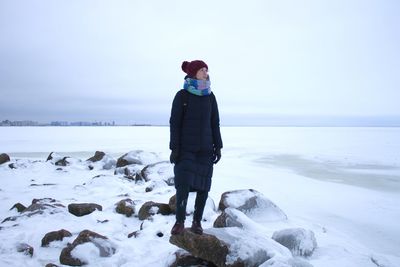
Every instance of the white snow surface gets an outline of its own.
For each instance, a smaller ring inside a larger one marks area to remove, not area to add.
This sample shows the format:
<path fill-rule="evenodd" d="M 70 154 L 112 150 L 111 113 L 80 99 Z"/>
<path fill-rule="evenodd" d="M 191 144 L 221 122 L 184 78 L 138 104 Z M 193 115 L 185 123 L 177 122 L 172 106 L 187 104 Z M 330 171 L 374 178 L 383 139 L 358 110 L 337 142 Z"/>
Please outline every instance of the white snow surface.
<path fill-rule="evenodd" d="M 233 210 L 232 214 L 238 217 L 245 231 L 251 232 L 250 237 L 259 235 L 269 239 L 275 231 L 292 228 L 304 228 L 314 232 L 318 246 L 310 257 L 302 259 L 316 267 L 331 267 L 344 266 L 353 267 L 400 266 L 400 230 L 398 223 L 400 216 L 400 128 L 248 127 L 223 127 L 221 131 L 224 143 L 221 160 L 214 168 L 213 182 L 204 216 L 203 228 L 212 228 L 213 223 L 220 213 L 215 209 L 223 192 L 241 189 L 255 189 L 273 202 L 287 215 L 288 219 L 272 222 L 254 218 Z M 72 243 L 81 231 L 87 229 L 106 236 L 116 249 L 115 254 L 110 257 L 100 257 L 96 246 L 89 244 L 80 246 L 73 252 L 88 261 L 88 266 L 168 266 L 174 259 L 173 253 L 179 249 L 168 242 L 171 228 L 175 221 L 174 216 L 153 215 L 152 220 L 140 221 L 136 216 L 128 217 L 115 212 L 115 203 L 128 197 L 137 202 L 136 213 L 145 201 L 167 203 L 175 191 L 174 187 L 159 182 L 171 177 L 171 167 L 164 163 L 150 171 L 152 181 L 135 183 L 125 178 L 123 174 L 114 174 L 114 168 L 104 170 L 99 163 L 90 171 L 85 160 L 94 155 L 95 151 L 104 151 L 110 158 L 105 161 L 110 162 L 131 151 L 144 151 L 140 158 L 144 163 L 139 169 L 156 162 L 169 161 L 169 127 L 0 127 L 0 153 L 8 153 L 17 169 L 10 169 L 7 164 L 0 165 L 0 219 L 22 215 L 10 207 L 19 202 L 28 207 L 34 198 L 53 198 L 63 204 L 90 202 L 102 205 L 103 209 L 82 217 L 77 217 L 69 213 L 67 208 L 57 208 L 56 214 L 49 210 L 40 215 L 26 216 L 0 224 L 0 266 L 43 266 L 50 262 L 61 266 L 58 255 L 68 242 Z M 65 229 L 71 232 L 73 236 L 49 243 L 49 247 L 41 247 L 41 240 L 47 232 Z M 71 166 L 61 167 L 45 161 L 53 150 L 60 157 L 70 156 Z M 262 266 L 297 266 L 286 258 L 277 256 Z M 17 243 L 27 243 L 34 248 L 33 258 L 16 251 Z M 188 212 L 193 210 L 194 194 L 190 194 Z M 156 181 L 157 186 L 150 192 L 146 193 L 145 188 Z M 136 238 L 126 236 L 135 231 L 139 231 Z M 190 214 L 186 223 L 187 228 L 192 219 Z M 238 248 L 236 255 L 247 252 Z"/>

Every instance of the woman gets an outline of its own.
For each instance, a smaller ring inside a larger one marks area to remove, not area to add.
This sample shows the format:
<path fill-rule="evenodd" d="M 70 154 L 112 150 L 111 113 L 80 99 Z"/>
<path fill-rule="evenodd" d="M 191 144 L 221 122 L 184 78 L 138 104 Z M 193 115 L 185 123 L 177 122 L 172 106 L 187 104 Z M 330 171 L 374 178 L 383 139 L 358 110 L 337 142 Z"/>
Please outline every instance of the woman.
<path fill-rule="evenodd" d="M 211 179 L 213 172 L 213 164 L 216 164 L 221 158 L 222 141 L 220 132 L 218 107 L 215 96 L 211 91 L 207 64 L 200 60 L 195 60 L 190 62 L 184 61 L 182 65 L 182 69 L 186 74 L 184 85 L 184 89 L 178 91 L 173 101 L 170 120 L 170 147 L 171 151 L 170 161 L 175 164 L 174 168 L 176 195 L 176 221 L 170 233 L 174 235 L 183 233 L 186 214 L 186 206 L 189 192 L 196 191 L 195 209 L 191 229 L 194 233 L 201 234 L 203 233 L 201 222 L 205 205 L 211 185 Z"/>

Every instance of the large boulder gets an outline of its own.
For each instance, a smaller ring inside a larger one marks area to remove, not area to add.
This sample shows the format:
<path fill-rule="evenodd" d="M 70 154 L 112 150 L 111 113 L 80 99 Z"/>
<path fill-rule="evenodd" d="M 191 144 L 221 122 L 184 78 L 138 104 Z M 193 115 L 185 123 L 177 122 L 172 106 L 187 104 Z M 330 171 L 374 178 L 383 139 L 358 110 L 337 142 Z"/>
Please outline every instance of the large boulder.
<path fill-rule="evenodd" d="M 1 154 L 0 155 L 0 165 L 2 164 L 10 161 L 10 158 L 8 154 L 3 153 Z"/>
<path fill-rule="evenodd" d="M 286 214 L 275 204 L 270 200 L 257 191 L 252 189 L 248 189 L 242 190 L 229 191 L 222 194 L 219 204 L 219 209 L 222 211 L 229 207 L 234 208 L 245 213 L 249 217 L 257 221 L 267 222 L 270 221 L 277 221 L 286 220 L 287 218 Z"/>
<path fill-rule="evenodd" d="M 115 253 L 116 249 L 114 245 L 108 239 L 108 238 L 97 233 L 87 230 L 83 230 L 73 242 L 72 244 L 68 244 L 61 252 L 59 259 L 61 264 L 73 266 L 81 266 L 89 263 L 84 260 L 79 258 L 73 257 L 73 251 L 80 245 L 87 243 L 91 243 L 98 248 L 100 257 L 110 257 Z"/>
<path fill-rule="evenodd" d="M 157 162 L 146 166 L 141 170 L 140 174 L 142 178 L 146 181 L 162 181 L 166 183 L 170 183 L 170 179 L 174 177 L 173 166 L 169 161 L 160 161 L 162 162 Z"/>
<path fill-rule="evenodd" d="M 117 203 L 116 204 L 116 212 L 120 214 L 124 214 L 125 216 L 130 217 L 135 213 L 135 209 L 136 203 L 131 199 L 127 198 L 122 200 Z"/>
<path fill-rule="evenodd" d="M 138 213 L 138 217 L 140 220 L 144 220 L 147 219 L 153 215 L 157 214 L 168 215 L 172 214 L 172 212 L 168 204 L 158 203 L 156 203 L 152 201 L 147 201 L 149 202 L 144 203 L 140 209 Z"/>
<path fill-rule="evenodd" d="M 312 231 L 301 228 L 292 228 L 290 229 L 286 229 L 274 232 L 272 238 L 279 243 L 286 247 L 291 251 L 293 255 L 298 256 L 311 256 L 313 252 L 317 246 L 317 242 L 314 234 Z"/>
<path fill-rule="evenodd" d="M 131 164 L 140 165 L 145 165 L 154 163 L 158 161 L 159 160 L 158 156 L 154 153 L 150 152 L 146 152 L 141 150 L 134 150 L 136 151 L 131 151 L 118 158 L 117 162 L 116 167 L 123 167 L 127 165 L 133 165 Z"/>
<path fill-rule="evenodd" d="M 183 233 L 179 235 L 173 235 L 169 238 L 171 243 L 187 251 L 194 256 L 211 262 L 219 267 L 235 266 L 236 267 L 255 267 L 274 257 L 286 259 L 293 258 L 289 250 L 273 240 L 256 234 L 252 232 L 243 230 L 235 227 L 230 228 L 214 228 L 206 229 L 202 235 L 195 234 L 186 228 Z"/>
<path fill-rule="evenodd" d="M 73 235 L 68 231 L 64 229 L 62 229 L 58 231 L 53 231 L 48 233 L 42 238 L 41 242 L 41 246 L 44 247 L 48 246 L 52 241 L 58 241 L 63 240 L 64 237 L 69 237 Z"/>
<path fill-rule="evenodd" d="M 68 211 L 72 214 L 79 217 L 82 216 L 87 215 L 95 211 L 96 210 L 102 211 L 102 206 L 94 203 L 74 203 L 68 205 Z"/>

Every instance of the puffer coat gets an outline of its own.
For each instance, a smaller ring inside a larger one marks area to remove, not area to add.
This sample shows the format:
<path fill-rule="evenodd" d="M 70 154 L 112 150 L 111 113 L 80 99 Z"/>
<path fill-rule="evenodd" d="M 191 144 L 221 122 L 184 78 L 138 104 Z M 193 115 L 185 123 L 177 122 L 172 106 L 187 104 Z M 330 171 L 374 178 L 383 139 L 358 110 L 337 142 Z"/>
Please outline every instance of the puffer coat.
<path fill-rule="evenodd" d="M 192 191 L 209 191 L 211 186 L 211 180 L 213 169 L 214 149 L 223 147 L 220 130 L 218 105 L 214 93 L 206 96 L 198 96 L 183 90 L 178 91 L 173 101 L 170 120 L 170 150 L 179 150 L 179 157 L 177 162 L 174 167 L 175 179 L 175 187 L 182 185 L 189 185 Z"/>

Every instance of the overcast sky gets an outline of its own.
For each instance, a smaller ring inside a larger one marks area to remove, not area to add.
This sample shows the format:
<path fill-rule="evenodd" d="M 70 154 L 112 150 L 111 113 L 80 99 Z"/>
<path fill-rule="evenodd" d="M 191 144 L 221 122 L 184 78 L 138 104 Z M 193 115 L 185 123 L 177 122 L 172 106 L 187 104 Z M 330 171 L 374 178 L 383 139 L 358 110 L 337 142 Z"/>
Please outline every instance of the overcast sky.
<path fill-rule="evenodd" d="M 0 0 L 0 120 L 34 120 L 42 122 L 57 120 L 80 121 L 115 121 L 119 123 L 145 123 L 168 124 L 172 99 L 183 83 L 184 74 L 181 70 L 182 60 L 202 59 L 208 64 L 213 90 L 218 100 L 222 124 L 263 124 L 289 116 L 294 118 L 309 117 L 349 117 L 400 118 L 400 2 L 381 0 L 300 1 L 296 0 L 225 1 L 207 0 L 198 1 L 158 0 L 134 1 L 40 0 L 36 1 Z"/>

